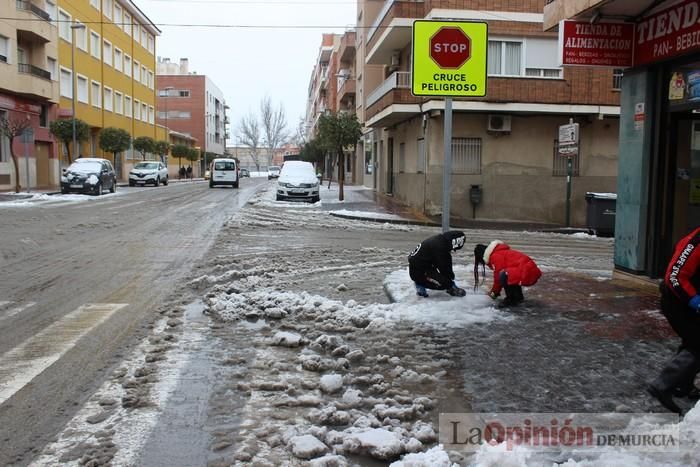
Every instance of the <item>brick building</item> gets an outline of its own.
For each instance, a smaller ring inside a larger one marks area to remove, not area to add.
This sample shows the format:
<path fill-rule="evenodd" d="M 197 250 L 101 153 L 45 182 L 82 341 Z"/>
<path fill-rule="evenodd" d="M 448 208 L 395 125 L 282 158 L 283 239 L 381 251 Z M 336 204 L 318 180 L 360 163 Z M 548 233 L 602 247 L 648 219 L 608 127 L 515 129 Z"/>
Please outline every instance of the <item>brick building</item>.
<path fill-rule="evenodd" d="M 487 96 L 483 98 L 454 100 L 452 152 L 453 156 L 451 217 L 471 218 L 473 214 L 468 191 L 474 184 L 482 188 L 483 198 L 475 212 L 477 218 L 544 222 L 562 224 L 565 219 L 566 159 L 556 155 L 558 127 L 572 118 L 581 125 L 580 155 L 574 160 L 572 219 L 574 225 L 585 225 L 585 193 L 589 191 L 614 192 L 616 187 L 619 102 L 619 82 L 612 70 L 560 67 L 557 57 L 557 33 L 543 31 L 543 0 L 508 2 L 494 0 L 386 1 L 382 2 L 362 0 L 358 2 L 358 25 L 356 47 L 356 112 L 367 131 L 358 149 L 358 159 L 363 160 L 364 184 L 394 196 L 429 214 L 440 214 L 442 205 L 443 125 L 444 99 L 415 97 L 410 92 L 412 22 L 417 19 L 486 21 L 489 27 Z"/>
<path fill-rule="evenodd" d="M 226 127 L 228 120 L 226 113 L 228 108 L 222 92 L 208 76 L 189 73 L 188 59 L 182 59 L 179 64 L 175 64 L 166 59 L 159 59 L 156 78 L 156 86 L 158 91 L 157 106 L 157 123 L 165 126 L 182 134 L 195 138 L 202 151 L 224 156 L 227 133 Z M 203 158 L 200 163 L 202 171 L 205 163 Z"/>

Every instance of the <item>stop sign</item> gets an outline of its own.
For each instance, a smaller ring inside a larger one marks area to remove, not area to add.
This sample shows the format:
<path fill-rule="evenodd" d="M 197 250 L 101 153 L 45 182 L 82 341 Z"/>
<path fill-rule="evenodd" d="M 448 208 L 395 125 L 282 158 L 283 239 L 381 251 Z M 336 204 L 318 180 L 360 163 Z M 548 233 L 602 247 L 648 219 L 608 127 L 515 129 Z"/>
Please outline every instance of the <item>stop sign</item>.
<path fill-rule="evenodd" d="M 443 27 L 434 34 L 430 40 L 430 56 L 440 68 L 452 69 L 460 68 L 471 56 L 471 43 L 470 39 L 460 28 L 454 27 Z"/>

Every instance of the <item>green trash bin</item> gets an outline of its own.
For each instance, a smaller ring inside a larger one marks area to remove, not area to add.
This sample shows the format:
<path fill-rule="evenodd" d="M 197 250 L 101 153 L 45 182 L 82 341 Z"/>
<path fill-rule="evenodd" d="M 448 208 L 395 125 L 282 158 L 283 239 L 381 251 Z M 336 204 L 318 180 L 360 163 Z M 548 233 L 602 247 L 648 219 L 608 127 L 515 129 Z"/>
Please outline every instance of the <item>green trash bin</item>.
<path fill-rule="evenodd" d="M 590 231 L 599 236 L 614 236 L 615 227 L 616 201 L 617 195 L 614 193 L 604 193 L 588 192 L 585 196 L 587 203 L 587 227 Z"/>

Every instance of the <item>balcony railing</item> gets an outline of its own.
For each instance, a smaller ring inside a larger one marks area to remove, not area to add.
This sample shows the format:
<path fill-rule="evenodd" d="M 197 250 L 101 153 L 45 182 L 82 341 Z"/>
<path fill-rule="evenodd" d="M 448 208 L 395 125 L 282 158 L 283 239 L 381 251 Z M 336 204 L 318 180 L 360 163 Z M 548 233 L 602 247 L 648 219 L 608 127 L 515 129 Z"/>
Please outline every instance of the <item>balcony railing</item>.
<path fill-rule="evenodd" d="M 366 106 L 368 107 L 380 100 L 387 93 L 394 89 L 406 88 L 410 88 L 411 82 L 411 72 L 394 72 L 381 84 L 367 96 Z"/>
<path fill-rule="evenodd" d="M 25 73 L 30 74 L 34 76 L 48 80 L 51 80 L 51 74 L 50 72 L 30 64 L 18 63 L 18 71 L 21 73 Z"/>
<path fill-rule="evenodd" d="M 33 13 L 39 17 L 47 21 L 51 21 L 51 17 L 49 13 L 38 7 L 29 1 L 23 0 L 16 0 L 16 8 L 19 10 L 29 11 Z"/>

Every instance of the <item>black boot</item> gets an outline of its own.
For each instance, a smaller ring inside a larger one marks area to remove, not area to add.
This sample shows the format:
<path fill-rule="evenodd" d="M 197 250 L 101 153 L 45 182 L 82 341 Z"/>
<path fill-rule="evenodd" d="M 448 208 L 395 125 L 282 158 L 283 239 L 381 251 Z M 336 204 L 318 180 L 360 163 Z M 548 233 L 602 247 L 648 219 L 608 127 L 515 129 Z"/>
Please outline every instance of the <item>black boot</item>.
<path fill-rule="evenodd" d="M 682 410 L 673 399 L 674 390 L 680 385 L 686 382 L 697 373 L 700 368 L 700 363 L 692 353 L 684 349 L 676 355 L 666 366 L 658 377 L 648 385 L 647 390 L 649 394 L 656 398 L 665 408 L 672 412 L 682 415 Z"/>
<path fill-rule="evenodd" d="M 507 307 L 508 306 L 516 306 L 521 303 L 524 299 L 522 292 L 522 287 L 513 285 L 514 286 L 505 286 L 504 289 L 507 297 L 503 300 L 502 305 Z"/>
<path fill-rule="evenodd" d="M 463 297 L 467 294 L 465 290 L 455 286 L 449 287 L 451 288 L 446 289 L 446 291 L 449 295 L 459 297 Z"/>

